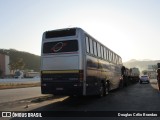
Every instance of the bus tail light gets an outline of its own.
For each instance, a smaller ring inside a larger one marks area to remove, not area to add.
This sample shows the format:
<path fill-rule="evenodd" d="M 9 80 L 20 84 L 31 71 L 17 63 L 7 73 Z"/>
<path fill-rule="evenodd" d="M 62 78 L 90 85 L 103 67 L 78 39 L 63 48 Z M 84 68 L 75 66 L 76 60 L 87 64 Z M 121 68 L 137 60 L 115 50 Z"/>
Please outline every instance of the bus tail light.
<path fill-rule="evenodd" d="M 83 81 L 83 70 L 80 70 L 79 73 L 79 80 L 82 81 Z"/>

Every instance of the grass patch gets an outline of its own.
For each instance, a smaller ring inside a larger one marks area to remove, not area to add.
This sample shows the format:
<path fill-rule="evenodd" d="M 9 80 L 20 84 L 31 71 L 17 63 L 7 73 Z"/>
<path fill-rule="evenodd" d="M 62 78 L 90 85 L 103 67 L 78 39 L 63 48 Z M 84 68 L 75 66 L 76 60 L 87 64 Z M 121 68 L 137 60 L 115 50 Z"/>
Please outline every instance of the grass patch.
<path fill-rule="evenodd" d="M 0 83 L 0 90 L 4 89 L 8 89 L 21 88 L 32 87 L 36 87 L 40 86 L 40 82 L 38 83 Z"/>

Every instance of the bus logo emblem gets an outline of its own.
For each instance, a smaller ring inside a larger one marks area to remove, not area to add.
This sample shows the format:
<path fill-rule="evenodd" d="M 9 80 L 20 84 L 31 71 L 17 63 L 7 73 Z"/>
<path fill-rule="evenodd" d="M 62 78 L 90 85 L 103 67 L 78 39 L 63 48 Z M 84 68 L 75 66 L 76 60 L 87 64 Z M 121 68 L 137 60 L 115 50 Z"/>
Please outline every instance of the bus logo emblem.
<path fill-rule="evenodd" d="M 65 45 L 66 44 L 62 42 L 58 42 L 58 43 L 54 45 L 51 49 L 54 53 L 59 52 Z"/>

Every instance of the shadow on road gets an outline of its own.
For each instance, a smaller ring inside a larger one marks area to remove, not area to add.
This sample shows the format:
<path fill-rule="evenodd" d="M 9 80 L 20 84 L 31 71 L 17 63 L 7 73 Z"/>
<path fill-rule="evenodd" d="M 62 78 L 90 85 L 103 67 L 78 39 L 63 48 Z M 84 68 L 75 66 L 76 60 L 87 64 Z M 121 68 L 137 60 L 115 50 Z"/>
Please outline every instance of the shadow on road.
<path fill-rule="evenodd" d="M 96 98 L 95 96 L 81 97 L 68 97 L 61 101 L 56 101 L 52 103 L 39 107 L 26 112 L 52 112 L 50 113 L 51 115 L 53 111 L 58 112 L 60 113 L 57 114 L 61 114 L 60 112 L 65 113 L 65 111 L 70 112 L 68 111 L 73 112 L 69 114 L 75 114 L 74 110 L 75 111 L 81 111 L 85 112 L 90 111 L 94 111 L 93 114 L 96 112 L 102 112 L 106 111 L 110 112 L 115 111 L 119 112 L 123 111 L 128 112 L 136 111 L 138 112 L 143 111 L 147 112 L 148 111 L 160 111 L 160 103 L 159 105 L 160 97 L 160 93 L 155 89 L 151 85 L 155 83 L 154 82 L 150 84 L 142 84 L 136 83 L 138 84 L 131 85 L 122 89 L 118 90 L 111 91 L 106 97 L 100 98 Z M 84 117 L 77 118 L 79 117 L 69 117 L 67 118 L 63 117 L 63 114 L 62 115 L 62 117 L 55 117 L 51 119 L 71 119 L 69 120 L 76 119 L 83 119 L 83 118 Z M 153 120 L 156 119 L 154 120 L 158 119 L 154 117 L 144 118 L 145 120 L 148 119 L 148 120 L 152 118 Z M 132 120 L 141 118 L 142 117 L 136 118 L 138 117 L 134 118 L 133 116 Z M 118 119 L 116 118 L 110 118 L 111 120 Z M 93 120 L 98 118 L 99 119 L 98 117 L 94 117 Z M 43 105 L 43 102 L 38 103 Z M 119 119 L 125 119 L 123 118 L 118 118 Z M 101 119 L 103 119 L 104 118 L 102 116 Z M 105 117 L 104 117 L 105 120 L 107 118 Z M 89 118 L 84 118 L 84 119 L 88 119 Z M 15 120 L 15 118 L 11 119 Z M 54 96 L 53 99 L 54 101 Z"/>
<path fill-rule="evenodd" d="M 98 98 L 94 96 L 80 97 L 69 97 L 62 100 L 56 102 L 56 101 L 50 104 L 31 110 L 34 111 L 129 111 L 144 110 L 148 111 L 153 110 L 160 110 L 159 99 L 160 101 L 160 95 L 157 89 L 153 89 L 152 84 L 141 84 L 137 83 L 137 84 L 132 85 L 124 88 L 120 90 L 115 90 L 110 92 L 107 96 L 102 98 Z"/>

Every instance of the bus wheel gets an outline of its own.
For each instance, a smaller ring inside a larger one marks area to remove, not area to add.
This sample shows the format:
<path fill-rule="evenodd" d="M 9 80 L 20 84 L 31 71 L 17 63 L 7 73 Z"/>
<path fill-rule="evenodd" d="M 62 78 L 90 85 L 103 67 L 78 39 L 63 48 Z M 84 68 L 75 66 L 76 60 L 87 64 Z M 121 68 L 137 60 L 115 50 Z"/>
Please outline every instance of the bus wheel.
<path fill-rule="evenodd" d="M 124 83 L 121 79 L 119 86 L 120 90 L 121 89 L 124 87 Z"/>

